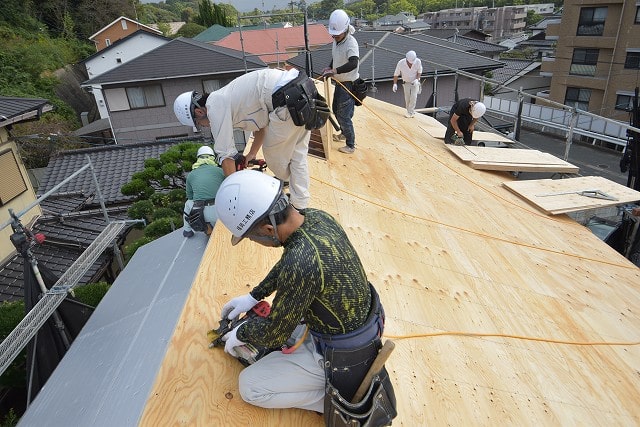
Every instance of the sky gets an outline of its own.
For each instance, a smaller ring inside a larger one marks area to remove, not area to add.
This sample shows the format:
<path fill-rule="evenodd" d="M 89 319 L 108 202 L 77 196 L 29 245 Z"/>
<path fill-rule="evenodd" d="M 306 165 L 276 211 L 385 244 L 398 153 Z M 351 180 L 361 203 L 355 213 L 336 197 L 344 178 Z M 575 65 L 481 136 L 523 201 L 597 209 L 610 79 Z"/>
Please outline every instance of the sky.
<path fill-rule="evenodd" d="M 228 0 L 224 1 L 218 1 L 215 3 L 225 3 L 233 5 L 239 12 L 246 12 L 254 10 L 256 8 L 263 11 L 270 11 L 275 8 L 280 9 L 290 8 L 289 4 L 290 0 Z M 159 0 L 139 0 L 143 3 L 159 3 Z M 311 4 L 321 0 L 308 0 L 307 3 Z"/>

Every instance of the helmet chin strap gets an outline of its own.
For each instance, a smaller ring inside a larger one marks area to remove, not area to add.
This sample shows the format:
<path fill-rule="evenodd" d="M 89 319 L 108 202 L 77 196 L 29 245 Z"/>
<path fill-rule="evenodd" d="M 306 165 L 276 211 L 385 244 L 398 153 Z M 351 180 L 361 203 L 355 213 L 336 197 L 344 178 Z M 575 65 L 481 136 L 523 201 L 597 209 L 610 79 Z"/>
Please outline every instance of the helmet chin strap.
<path fill-rule="evenodd" d="M 278 247 L 282 246 L 282 243 L 279 239 L 277 233 L 277 226 L 273 215 L 269 215 L 269 219 L 271 224 L 273 228 L 273 235 L 267 236 L 252 234 L 249 238 L 253 241 L 260 243 L 272 243 L 274 247 Z"/>

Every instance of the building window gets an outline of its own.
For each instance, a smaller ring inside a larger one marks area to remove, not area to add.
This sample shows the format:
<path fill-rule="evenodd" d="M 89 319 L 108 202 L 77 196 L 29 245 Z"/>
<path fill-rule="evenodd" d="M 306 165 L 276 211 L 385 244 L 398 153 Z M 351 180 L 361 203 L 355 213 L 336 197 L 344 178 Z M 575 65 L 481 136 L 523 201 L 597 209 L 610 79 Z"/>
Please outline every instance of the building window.
<path fill-rule="evenodd" d="M 567 87 L 564 105 L 571 106 L 581 110 L 588 111 L 589 102 L 591 94 L 591 90 L 589 89 L 571 87 Z"/>
<path fill-rule="evenodd" d="M 595 76 L 596 69 L 599 51 L 598 49 L 587 49 L 578 48 L 574 49 L 572 61 L 570 69 L 570 74 L 588 76 Z"/>
<path fill-rule="evenodd" d="M 111 42 L 109 38 L 105 39 L 105 44 L 106 46 L 110 46 L 111 44 Z"/>
<path fill-rule="evenodd" d="M 10 201 L 26 191 L 27 187 L 12 149 L 7 151 L 0 153 L 0 169 L 2 172 L 2 178 L 0 181 L 0 206 L 4 206 Z"/>
<path fill-rule="evenodd" d="M 640 52 L 627 52 L 624 68 L 629 69 L 640 69 Z"/>
<path fill-rule="evenodd" d="M 607 7 L 586 7 L 580 9 L 580 16 L 578 26 L 577 35 L 590 36 L 598 36 L 603 34 L 604 27 L 607 14 Z"/>
<path fill-rule="evenodd" d="M 632 111 L 633 107 L 633 95 L 625 94 L 617 94 L 616 102 L 615 107 L 616 110 L 631 111 Z"/>
<path fill-rule="evenodd" d="M 121 19 L 121 25 L 123 30 L 127 30 L 128 26 L 127 28 L 127 21 L 123 19 L 122 21 Z"/>
<path fill-rule="evenodd" d="M 163 93 L 160 85 L 151 85 L 153 86 L 131 87 L 126 88 L 127 97 L 128 99 L 130 108 L 133 109 L 153 107 L 160 107 L 165 105 Z"/>
<path fill-rule="evenodd" d="M 636 11 L 634 23 L 636 24 L 640 24 L 640 6 L 637 6 Z"/>

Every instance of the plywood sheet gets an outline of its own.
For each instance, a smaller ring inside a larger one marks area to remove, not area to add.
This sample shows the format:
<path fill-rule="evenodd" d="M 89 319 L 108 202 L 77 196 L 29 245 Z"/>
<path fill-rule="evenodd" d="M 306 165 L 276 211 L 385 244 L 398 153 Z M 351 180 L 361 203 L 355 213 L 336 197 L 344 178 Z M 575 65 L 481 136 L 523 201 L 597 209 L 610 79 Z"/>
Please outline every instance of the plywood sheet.
<path fill-rule="evenodd" d="M 577 173 L 579 168 L 550 154 L 536 150 L 469 146 L 457 146 L 448 144 L 447 147 L 450 151 L 463 161 L 468 163 L 471 168 L 483 170 L 533 172 Z"/>
<path fill-rule="evenodd" d="M 425 117 L 403 118 L 404 109 L 369 98 L 355 111 L 356 151 L 351 156 L 337 152 L 342 143 L 329 141 L 330 161 L 310 157 L 311 207 L 325 209 L 341 223 L 358 252 L 370 282 L 378 289 L 386 312 L 385 337 L 395 337 L 396 348 L 387 364 L 397 396 L 399 413 L 393 424 L 398 426 L 537 425 L 640 425 L 640 347 L 627 343 L 640 340 L 640 270 L 586 229 L 566 216 L 548 217 L 502 185 L 506 176 L 462 167 L 441 140 L 428 136 L 419 126 L 430 126 Z M 323 426 L 322 417 L 300 410 L 267 410 L 248 405 L 238 397 L 237 382 L 241 366 L 221 351 L 208 349 L 204 332 L 216 324 L 222 305 L 231 297 L 245 293 L 263 277 L 282 252 L 245 241 L 232 248 L 227 229 L 217 226 L 206 250 L 199 273 L 171 341 L 140 425 Z M 544 339 L 577 342 L 628 342 L 623 345 L 581 346 L 548 342 Z M 512 336 L 463 336 L 463 332 L 505 334 Z"/>
<path fill-rule="evenodd" d="M 558 214 L 622 204 L 640 200 L 640 192 L 621 185 L 602 177 L 587 176 L 574 178 L 556 180 L 546 179 L 538 180 L 505 182 L 504 185 L 509 189 L 549 214 Z M 589 197 L 585 194 L 601 191 L 606 196 L 610 196 L 615 200 L 608 200 L 595 197 Z"/>

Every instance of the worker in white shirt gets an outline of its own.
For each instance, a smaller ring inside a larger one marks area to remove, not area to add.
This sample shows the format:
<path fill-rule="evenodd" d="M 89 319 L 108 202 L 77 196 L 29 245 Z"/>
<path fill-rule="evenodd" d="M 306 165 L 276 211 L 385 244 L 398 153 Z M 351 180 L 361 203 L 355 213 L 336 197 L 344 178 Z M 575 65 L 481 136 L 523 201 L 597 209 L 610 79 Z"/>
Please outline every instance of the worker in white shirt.
<path fill-rule="evenodd" d="M 397 92 L 397 87 L 398 77 L 401 76 L 403 81 L 403 85 L 406 109 L 405 117 L 412 118 L 415 116 L 415 108 L 418 94 L 420 93 L 420 77 L 423 70 L 421 60 L 417 58 L 415 51 L 411 50 L 406 53 L 406 57 L 398 62 L 395 69 L 393 79 L 393 92 Z"/>
<path fill-rule="evenodd" d="M 261 147 L 268 166 L 278 179 L 290 182 L 291 203 L 302 212 L 308 205 L 310 196 L 307 158 L 310 130 L 323 126 L 329 114 L 328 106 L 318 94 L 315 85 L 304 73 L 292 68 L 288 71 L 266 68 L 239 76 L 222 88 L 211 93 L 200 94 L 194 91 L 184 92 L 174 100 L 174 111 L 181 124 L 193 127 L 209 127 L 214 141 L 213 148 L 226 177 L 247 166 Z M 249 153 L 245 156 L 237 151 L 233 135 L 235 129 L 253 132 L 254 139 Z"/>

